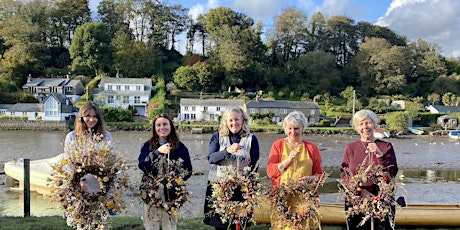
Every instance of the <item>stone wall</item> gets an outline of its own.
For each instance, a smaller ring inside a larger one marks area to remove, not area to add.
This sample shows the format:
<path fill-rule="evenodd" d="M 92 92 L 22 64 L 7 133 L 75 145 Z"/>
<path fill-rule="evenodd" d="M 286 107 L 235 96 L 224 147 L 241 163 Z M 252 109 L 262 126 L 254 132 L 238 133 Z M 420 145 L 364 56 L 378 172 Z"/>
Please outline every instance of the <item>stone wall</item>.
<path fill-rule="evenodd" d="M 31 130 L 52 131 L 65 131 L 69 130 L 69 125 L 64 121 L 37 121 L 15 120 L 0 120 L 0 130 Z"/>

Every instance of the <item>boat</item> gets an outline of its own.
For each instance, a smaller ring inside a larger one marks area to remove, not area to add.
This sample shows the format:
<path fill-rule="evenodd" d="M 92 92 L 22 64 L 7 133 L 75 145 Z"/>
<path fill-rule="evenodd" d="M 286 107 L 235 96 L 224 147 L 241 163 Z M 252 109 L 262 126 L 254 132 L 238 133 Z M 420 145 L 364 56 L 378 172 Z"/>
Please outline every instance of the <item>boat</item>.
<path fill-rule="evenodd" d="M 377 139 L 389 138 L 390 137 L 390 133 L 389 132 L 384 130 L 380 128 L 376 128 L 374 131 L 374 137 Z"/>
<path fill-rule="evenodd" d="M 460 136 L 460 130 L 450 130 L 448 134 L 448 135 L 451 139 L 455 139 L 456 140 L 460 139 L 459 134 Z"/>
<path fill-rule="evenodd" d="M 46 195 L 51 195 L 50 187 L 48 185 L 48 179 L 53 171 L 51 166 L 61 161 L 63 157 L 63 153 L 56 156 L 49 158 L 37 160 L 30 160 L 30 191 L 34 191 L 41 194 Z M 7 176 L 6 183 L 8 186 L 13 187 L 18 185 L 19 190 L 24 190 L 24 159 L 17 159 L 19 160 L 14 160 L 4 163 L 4 171 Z"/>
<path fill-rule="evenodd" d="M 460 204 L 409 204 L 404 207 L 396 207 L 396 226 L 400 226 L 415 227 L 419 226 L 428 227 L 456 227 L 460 226 L 460 218 L 452 218 L 455 216 L 460 217 Z M 345 220 L 344 203 L 320 202 L 319 210 L 321 217 L 321 223 L 327 225 L 346 225 Z M 266 224 L 270 223 L 270 205 L 268 197 L 261 199 L 260 206 L 255 208 L 254 215 L 256 223 L 262 224 Z"/>
<path fill-rule="evenodd" d="M 417 129 L 413 128 L 410 128 L 409 126 L 408 130 L 412 133 L 417 135 L 421 135 L 425 133 L 423 132 L 425 131 Z"/>

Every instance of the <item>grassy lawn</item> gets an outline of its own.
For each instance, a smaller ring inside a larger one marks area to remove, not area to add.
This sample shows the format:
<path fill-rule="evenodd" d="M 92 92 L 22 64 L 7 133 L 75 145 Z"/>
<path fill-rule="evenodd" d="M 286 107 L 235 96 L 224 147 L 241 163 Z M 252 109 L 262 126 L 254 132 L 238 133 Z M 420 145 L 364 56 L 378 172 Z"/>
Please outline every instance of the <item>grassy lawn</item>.
<path fill-rule="evenodd" d="M 45 230 L 71 230 L 71 228 L 66 225 L 65 219 L 58 216 L 48 216 L 46 217 L 30 217 L 26 218 L 18 217 L 0 217 L 0 229 L 5 230 L 20 230 L 24 229 Z M 142 230 L 143 228 L 141 219 L 137 216 L 132 217 L 112 217 L 109 219 L 113 230 Z M 213 228 L 203 224 L 200 218 L 179 219 L 177 229 L 184 230 L 212 230 Z M 457 228 L 417 228 L 396 228 L 403 230 L 436 230 L 459 229 Z M 270 226 L 266 224 L 262 224 L 260 225 L 256 225 L 248 228 L 248 230 L 269 230 Z M 343 226 L 339 226 L 323 225 L 321 230 L 342 230 L 347 229 Z"/>

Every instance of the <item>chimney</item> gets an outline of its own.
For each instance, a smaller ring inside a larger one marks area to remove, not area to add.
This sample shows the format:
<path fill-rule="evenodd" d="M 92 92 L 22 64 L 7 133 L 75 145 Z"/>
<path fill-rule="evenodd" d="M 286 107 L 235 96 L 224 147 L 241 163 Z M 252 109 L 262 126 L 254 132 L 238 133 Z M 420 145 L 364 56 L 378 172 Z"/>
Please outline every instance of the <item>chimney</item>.
<path fill-rule="evenodd" d="M 27 83 L 31 81 L 32 78 L 30 73 L 27 78 Z"/>

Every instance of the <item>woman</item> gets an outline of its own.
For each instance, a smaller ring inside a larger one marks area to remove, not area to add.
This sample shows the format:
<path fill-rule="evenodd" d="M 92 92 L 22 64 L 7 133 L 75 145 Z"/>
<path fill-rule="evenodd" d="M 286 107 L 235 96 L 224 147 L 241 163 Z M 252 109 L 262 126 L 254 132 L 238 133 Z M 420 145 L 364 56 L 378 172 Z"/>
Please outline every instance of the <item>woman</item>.
<path fill-rule="evenodd" d="M 73 174 L 78 167 L 82 166 L 82 163 L 93 164 L 97 159 L 96 152 L 99 150 L 109 151 L 113 152 L 113 146 L 114 142 L 111 133 L 107 131 L 102 113 L 100 109 L 96 103 L 89 101 L 80 107 L 76 120 L 75 129 L 67 134 L 64 143 L 64 158 L 69 160 L 70 164 L 64 166 L 65 169 Z M 95 194 L 101 190 L 99 179 L 95 174 L 88 173 L 81 177 L 79 186 L 81 186 L 85 197 L 89 194 Z M 74 222 L 79 222 L 74 220 L 76 216 L 84 216 L 84 213 L 79 213 L 75 216 L 71 216 L 76 212 L 69 212 L 67 218 L 68 225 L 72 226 Z M 89 222 L 77 224 L 77 229 L 84 229 L 91 228 L 92 223 Z M 110 155 L 109 157 L 104 159 L 105 162 L 115 163 L 115 155 Z M 91 206 L 90 213 L 97 213 L 99 208 Z M 109 213 L 114 214 L 109 211 L 106 215 L 100 218 L 104 224 Z M 84 209 L 76 201 L 76 210 Z M 105 225 L 101 224 L 97 227 L 100 229 L 105 229 Z M 99 219 L 91 217 L 84 220 L 93 219 Z"/>
<path fill-rule="evenodd" d="M 299 181 L 307 183 L 312 183 L 317 181 L 319 175 L 323 173 L 322 166 L 322 159 L 318 148 L 314 143 L 304 140 L 302 136 L 308 124 L 308 122 L 304 114 L 298 111 L 293 111 L 286 116 L 283 121 L 283 127 L 286 137 L 275 141 L 272 145 L 269 156 L 267 170 L 267 176 L 271 179 L 273 188 L 282 184 L 287 184 L 290 180 Z M 272 219 L 272 226 L 280 226 L 273 229 L 296 229 L 296 226 L 289 226 L 285 223 L 280 223 L 277 219 Z M 294 198 L 288 201 L 292 211 L 298 203 L 295 198 Z M 310 226 L 310 228 L 316 228 L 320 226 Z"/>
<path fill-rule="evenodd" d="M 383 141 L 374 137 L 374 132 L 378 123 L 378 119 L 375 113 L 369 110 L 359 110 L 352 118 L 353 127 L 360 136 L 360 140 L 352 142 L 346 145 L 343 155 L 341 166 L 341 177 L 344 182 L 348 181 L 350 176 L 345 171 L 350 171 L 352 175 L 356 175 L 360 167 L 365 167 L 371 165 L 380 165 L 384 167 L 384 170 L 388 172 L 391 178 L 395 177 L 398 171 L 395 152 L 391 143 Z M 394 229 L 394 211 L 395 206 L 392 206 L 392 211 L 390 216 L 383 221 L 374 218 L 374 222 L 369 219 L 364 225 L 360 225 L 361 220 L 363 219 L 364 215 L 350 215 L 347 219 L 347 229 L 390 229 Z M 379 194 L 380 189 L 377 184 L 366 182 L 360 186 L 361 191 L 360 196 L 374 196 Z M 347 200 L 344 208 L 348 211 L 349 207 Z M 375 225 L 371 228 L 371 221 Z"/>
<path fill-rule="evenodd" d="M 210 140 L 208 152 L 208 160 L 211 165 L 208 177 L 208 181 L 204 206 L 204 213 L 205 217 L 203 222 L 208 225 L 215 227 L 215 229 L 236 229 L 235 224 L 222 223 L 221 216 L 215 212 L 210 206 L 210 202 L 209 198 L 212 194 L 212 189 L 211 182 L 219 179 L 221 166 L 226 167 L 232 165 L 240 170 L 247 166 L 250 166 L 252 170 L 257 170 L 257 163 L 259 159 L 259 145 L 256 136 L 251 133 L 248 128 L 248 117 L 241 108 L 229 108 L 224 112 L 222 117 L 219 131 L 214 133 Z M 250 223 L 241 223 L 241 226 L 248 226 Z M 236 192 L 233 197 L 242 195 Z"/>
<path fill-rule="evenodd" d="M 75 123 L 75 129 L 67 134 L 65 139 L 64 148 L 64 152 L 67 158 L 69 157 L 69 153 L 72 142 L 76 142 L 80 140 L 89 138 L 93 140 L 96 146 L 102 143 L 105 143 L 109 145 L 112 150 L 114 142 L 110 132 L 106 130 L 105 122 L 101 111 L 97 104 L 91 101 L 89 101 L 82 105 L 77 116 Z"/>
<path fill-rule="evenodd" d="M 172 120 L 166 114 L 161 114 L 156 116 L 153 122 L 153 135 L 142 147 L 138 158 L 139 162 L 138 167 L 144 174 L 142 181 L 150 180 L 158 175 L 166 175 L 170 172 L 167 170 L 173 170 L 182 176 L 183 182 L 191 176 L 192 168 L 189 152 L 186 146 L 180 141 Z M 177 227 L 177 217 L 169 213 L 162 208 L 158 208 L 153 202 L 149 202 L 148 204 L 144 203 L 143 220 L 145 230 L 159 230 L 160 226 L 159 221 L 162 220 L 162 230 L 175 230 Z M 175 187 L 169 188 L 164 184 L 164 189 L 159 192 L 161 200 L 168 202 L 173 202 L 175 198 Z M 179 168 L 171 168 L 168 165 L 169 159 L 173 162 L 182 162 Z"/>

